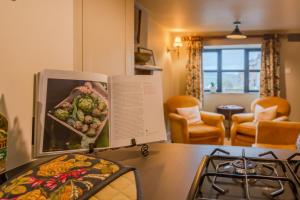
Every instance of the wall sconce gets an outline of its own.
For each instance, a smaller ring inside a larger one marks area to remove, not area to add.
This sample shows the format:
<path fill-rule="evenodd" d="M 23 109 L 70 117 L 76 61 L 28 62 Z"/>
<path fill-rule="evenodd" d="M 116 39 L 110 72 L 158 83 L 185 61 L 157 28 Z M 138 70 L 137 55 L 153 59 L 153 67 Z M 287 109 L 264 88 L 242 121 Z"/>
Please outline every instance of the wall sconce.
<path fill-rule="evenodd" d="M 174 52 L 172 51 L 177 52 L 178 58 L 179 56 L 179 48 L 183 46 L 183 44 L 181 39 L 182 38 L 178 36 L 176 37 L 175 37 L 173 45 L 174 48 L 167 48 L 167 52 Z"/>

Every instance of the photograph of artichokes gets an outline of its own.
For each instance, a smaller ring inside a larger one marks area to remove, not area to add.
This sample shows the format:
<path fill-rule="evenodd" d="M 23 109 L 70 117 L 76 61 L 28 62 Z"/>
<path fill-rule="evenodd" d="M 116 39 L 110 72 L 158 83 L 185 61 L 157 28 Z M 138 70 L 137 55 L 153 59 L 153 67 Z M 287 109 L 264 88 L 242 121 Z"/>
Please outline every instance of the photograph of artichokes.
<path fill-rule="evenodd" d="M 82 149 L 88 149 L 90 143 L 94 143 L 96 148 L 109 147 L 108 99 L 107 83 L 88 81 L 72 80 L 50 79 L 48 81 L 46 109 L 47 115 L 45 122 L 43 149 L 45 151 L 56 151 Z"/>

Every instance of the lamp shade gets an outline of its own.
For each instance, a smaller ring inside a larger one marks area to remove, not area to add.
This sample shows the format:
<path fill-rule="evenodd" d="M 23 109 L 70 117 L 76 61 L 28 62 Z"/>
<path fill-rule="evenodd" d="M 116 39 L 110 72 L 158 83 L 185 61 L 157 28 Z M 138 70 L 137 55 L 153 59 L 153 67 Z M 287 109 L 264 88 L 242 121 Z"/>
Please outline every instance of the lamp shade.
<path fill-rule="evenodd" d="M 183 45 L 181 38 L 182 37 L 176 36 L 178 37 L 175 37 L 173 45 L 175 47 L 182 47 Z"/>
<path fill-rule="evenodd" d="M 239 28 L 238 25 L 241 24 L 238 20 L 237 22 L 234 22 L 235 26 L 235 28 L 232 33 L 226 36 L 228 39 L 245 39 L 248 37 L 242 33 Z"/>

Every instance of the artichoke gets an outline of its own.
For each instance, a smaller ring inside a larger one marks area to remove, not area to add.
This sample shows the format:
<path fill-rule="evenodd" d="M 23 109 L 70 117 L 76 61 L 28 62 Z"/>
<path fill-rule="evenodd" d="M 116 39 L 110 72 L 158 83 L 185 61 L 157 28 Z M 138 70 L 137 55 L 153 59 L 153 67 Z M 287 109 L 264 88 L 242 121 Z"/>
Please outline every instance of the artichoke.
<path fill-rule="evenodd" d="M 74 128 L 78 130 L 82 130 L 83 125 L 81 121 L 76 121 L 74 125 Z"/>
<path fill-rule="evenodd" d="M 98 127 L 98 125 L 96 124 L 90 124 L 90 128 L 97 129 Z"/>
<path fill-rule="evenodd" d="M 87 124 L 85 124 L 82 126 L 82 130 L 81 130 L 84 134 L 87 130 L 88 132 L 89 126 Z"/>
<path fill-rule="evenodd" d="M 73 109 L 73 107 L 71 103 L 67 102 L 63 102 L 61 106 L 61 108 L 62 108 L 68 111 L 69 112 L 71 112 Z"/>
<path fill-rule="evenodd" d="M 101 113 L 100 109 L 96 108 L 95 107 L 92 111 L 92 116 L 95 117 L 99 117 Z"/>
<path fill-rule="evenodd" d="M 93 121 L 93 120 L 92 116 L 88 115 L 87 114 L 84 118 L 84 122 L 87 124 L 91 124 Z"/>
<path fill-rule="evenodd" d="M 92 121 L 92 124 L 90 124 L 90 127 L 96 129 L 100 127 L 101 126 L 101 122 L 100 119 L 94 117 Z"/>
<path fill-rule="evenodd" d="M 97 125 L 98 126 L 102 125 L 101 124 L 101 123 L 100 119 L 96 118 L 93 118 L 93 122 L 92 123 Z"/>
<path fill-rule="evenodd" d="M 94 105 L 93 101 L 91 97 L 86 96 L 81 98 L 78 101 L 78 106 L 77 104 L 78 108 L 80 108 L 82 111 L 87 112 L 91 112 L 94 106 Z"/>
<path fill-rule="evenodd" d="M 54 112 L 54 116 L 59 119 L 63 121 L 67 120 L 67 119 L 69 116 L 69 112 L 67 110 L 59 108 L 60 109 L 56 109 Z"/>
<path fill-rule="evenodd" d="M 99 96 L 95 93 L 93 93 L 95 92 L 91 93 L 91 98 L 95 101 L 97 101 Z"/>
<path fill-rule="evenodd" d="M 104 121 L 106 118 L 108 114 L 108 111 L 105 111 L 101 113 L 100 117 L 99 117 L 101 121 Z"/>
<path fill-rule="evenodd" d="M 104 111 L 107 107 L 105 102 L 103 101 L 99 101 L 98 104 L 98 108 L 102 111 Z"/>
<path fill-rule="evenodd" d="M 83 111 L 79 109 L 76 114 L 78 120 L 82 122 L 83 122 L 85 117 Z"/>

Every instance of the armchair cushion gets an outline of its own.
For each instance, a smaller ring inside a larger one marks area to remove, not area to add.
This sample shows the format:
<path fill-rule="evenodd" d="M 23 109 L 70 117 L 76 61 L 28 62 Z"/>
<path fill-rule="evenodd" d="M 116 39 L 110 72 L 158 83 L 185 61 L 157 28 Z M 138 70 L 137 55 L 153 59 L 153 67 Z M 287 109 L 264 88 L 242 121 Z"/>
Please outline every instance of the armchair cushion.
<path fill-rule="evenodd" d="M 193 124 L 189 125 L 188 130 L 189 128 L 190 138 L 207 137 L 219 137 L 220 133 L 220 129 L 216 127 L 203 124 L 204 123 L 196 123 L 198 124 Z"/>
<path fill-rule="evenodd" d="M 251 136 L 247 135 L 245 135 L 237 134 L 236 137 L 236 141 L 237 139 L 239 144 L 241 144 L 238 146 L 251 146 L 251 144 L 255 143 L 255 138 Z"/>
<path fill-rule="evenodd" d="M 252 122 L 254 119 L 254 114 L 252 113 L 241 113 L 239 114 L 234 114 L 232 117 L 232 121 L 237 123 Z"/>
<path fill-rule="evenodd" d="M 189 124 L 201 121 L 200 111 L 199 110 L 199 106 L 194 106 L 192 107 L 187 107 L 177 108 L 177 110 L 178 114 L 186 118 L 188 122 L 188 124 Z"/>
<path fill-rule="evenodd" d="M 275 122 L 288 121 L 289 121 L 289 118 L 286 116 L 283 116 L 276 118 L 271 121 Z"/>
<path fill-rule="evenodd" d="M 263 121 L 267 121 L 275 119 L 277 114 L 277 110 L 278 106 L 274 106 L 266 108 L 263 107 L 259 105 L 256 105 L 255 108 L 255 114 L 254 112 L 255 117 L 254 121 L 256 122 Z"/>
<path fill-rule="evenodd" d="M 222 124 L 225 118 L 224 115 L 219 114 L 210 112 L 201 111 L 200 113 L 201 117 L 201 120 L 206 124 L 213 126 L 218 126 L 221 122 Z"/>
<path fill-rule="evenodd" d="M 251 136 L 255 136 L 256 134 L 256 128 L 257 126 L 255 122 L 246 122 L 239 124 L 237 127 L 237 132 L 241 134 Z"/>

